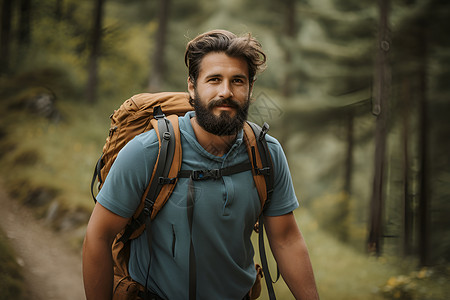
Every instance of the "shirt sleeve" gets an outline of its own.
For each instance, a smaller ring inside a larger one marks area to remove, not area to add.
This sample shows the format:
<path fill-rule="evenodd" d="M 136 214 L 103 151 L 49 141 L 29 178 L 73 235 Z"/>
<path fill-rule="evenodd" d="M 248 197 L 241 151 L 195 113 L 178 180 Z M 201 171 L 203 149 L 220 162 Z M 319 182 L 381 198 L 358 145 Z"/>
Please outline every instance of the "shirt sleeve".
<path fill-rule="evenodd" d="M 159 146 L 156 135 L 151 132 L 137 136 L 124 146 L 119 153 L 110 170 L 107 176 L 104 184 L 97 197 L 98 202 L 104 207 L 116 214 L 123 217 L 128 218 L 132 216 L 139 205 L 142 195 L 150 180 L 153 167 L 155 163 Z"/>
<path fill-rule="evenodd" d="M 291 212 L 299 206 L 295 192 L 287 160 L 282 147 L 277 140 L 267 135 L 267 140 L 274 167 L 274 189 L 271 200 L 265 206 L 264 215 L 269 216 L 280 216 Z"/>

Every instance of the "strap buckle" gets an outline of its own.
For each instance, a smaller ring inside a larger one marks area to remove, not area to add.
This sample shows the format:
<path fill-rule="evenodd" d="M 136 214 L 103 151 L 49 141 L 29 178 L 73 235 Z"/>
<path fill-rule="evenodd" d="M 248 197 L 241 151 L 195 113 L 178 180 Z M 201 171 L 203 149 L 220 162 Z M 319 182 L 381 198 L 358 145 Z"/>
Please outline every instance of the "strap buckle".
<path fill-rule="evenodd" d="M 196 181 L 200 180 L 204 180 L 212 178 L 213 179 L 217 179 L 221 178 L 221 173 L 220 169 L 213 169 L 209 170 L 196 170 L 192 171 L 191 176 L 192 179 Z"/>
<path fill-rule="evenodd" d="M 261 142 L 265 137 L 265 136 L 269 130 L 269 125 L 265 122 L 262 127 L 261 130 L 260 134 L 258 138 Z"/>
<path fill-rule="evenodd" d="M 256 168 L 256 173 L 259 175 L 269 176 L 271 171 L 271 168 L 270 167 L 267 167 L 263 168 Z"/>
<path fill-rule="evenodd" d="M 176 179 L 177 178 L 171 178 L 159 177 L 158 180 L 158 182 L 160 185 L 171 184 L 175 183 Z"/>

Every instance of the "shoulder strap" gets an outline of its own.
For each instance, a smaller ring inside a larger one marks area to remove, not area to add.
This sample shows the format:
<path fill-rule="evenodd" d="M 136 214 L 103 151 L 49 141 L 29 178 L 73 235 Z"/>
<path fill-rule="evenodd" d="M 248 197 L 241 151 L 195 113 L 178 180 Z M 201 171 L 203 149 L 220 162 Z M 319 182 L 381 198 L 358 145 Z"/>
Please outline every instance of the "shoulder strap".
<path fill-rule="evenodd" d="M 177 180 L 177 175 L 181 167 L 181 161 L 182 153 L 178 117 L 177 115 L 165 116 L 159 107 L 155 107 L 155 118 L 151 120 L 154 130 L 156 131 L 159 143 L 159 151 L 157 159 L 150 182 L 143 194 L 141 202 L 129 223 L 125 229 L 120 241 L 125 242 L 129 239 L 135 238 L 141 234 L 144 229 L 144 225 L 150 220 L 149 215 L 154 218 L 164 205 L 175 187 Z"/>
<path fill-rule="evenodd" d="M 262 128 L 254 123 L 247 121 L 244 125 L 244 140 L 247 147 L 247 151 L 253 167 L 253 177 L 261 203 L 261 209 L 263 209 L 266 202 L 270 200 L 273 190 L 274 181 L 273 168 L 273 164 L 265 136 L 269 129 L 269 125 L 265 122 Z"/>
<path fill-rule="evenodd" d="M 268 266 L 264 242 L 264 219 L 263 215 L 264 205 L 270 201 L 273 192 L 274 182 L 274 177 L 273 164 L 265 136 L 269 129 L 269 125 L 266 123 L 261 127 L 251 122 L 247 122 L 248 126 L 244 126 L 244 130 L 247 138 L 247 148 L 252 159 L 254 170 L 254 178 L 260 198 L 262 202 L 262 210 L 258 220 L 258 224 L 256 225 L 258 232 L 259 247 L 260 257 L 266 284 L 269 297 L 272 300 L 276 299 L 271 275 Z M 279 277 L 279 272 L 277 267 L 277 280 Z"/>

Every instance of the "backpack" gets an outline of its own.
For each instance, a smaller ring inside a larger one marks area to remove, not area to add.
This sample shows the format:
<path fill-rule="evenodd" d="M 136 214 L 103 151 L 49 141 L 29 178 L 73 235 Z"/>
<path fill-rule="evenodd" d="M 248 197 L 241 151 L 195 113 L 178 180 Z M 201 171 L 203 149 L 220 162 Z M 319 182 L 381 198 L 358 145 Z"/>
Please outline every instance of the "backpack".
<path fill-rule="evenodd" d="M 248 162 L 221 169 L 207 170 L 181 170 L 182 154 L 178 117 L 193 109 L 189 102 L 189 95 L 185 93 L 166 92 L 152 94 L 148 93 L 138 94 L 125 101 L 110 117 L 111 125 L 102 153 L 94 169 L 94 173 L 91 183 L 91 193 L 95 203 L 94 187 L 96 180 L 100 191 L 109 171 L 120 150 L 133 138 L 137 135 L 152 129 L 156 131 L 159 142 L 159 151 L 151 179 L 143 195 L 139 206 L 125 228 L 116 237 L 112 246 L 112 252 L 114 263 L 114 294 L 113 299 L 128 299 L 131 293 L 137 298 L 139 294 L 144 298 L 147 289 L 132 281 L 128 271 L 129 252 L 131 240 L 139 237 L 146 228 L 149 251 L 151 252 L 152 239 L 151 234 L 151 222 L 162 208 L 170 196 L 179 178 L 183 177 L 190 178 L 189 183 L 188 200 L 193 191 L 194 181 L 214 179 L 240 172 L 251 170 L 260 200 L 262 209 L 258 221 L 255 225 L 255 231 L 259 233 L 259 245 L 262 268 L 256 264 L 257 276 L 255 284 L 250 292 L 250 299 L 255 299 L 259 297 L 261 289 L 260 282 L 261 277 L 266 276 L 266 283 L 270 299 L 275 299 L 264 247 L 262 211 L 265 203 L 269 202 L 273 188 L 273 169 L 270 154 L 265 137 L 269 127 L 266 123 L 262 127 L 250 122 L 244 123 L 244 139 L 249 157 Z M 194 271 L 189 273 L 190 283 L 190 299 L 194 299 L 196 282 L 195 267 L 194 262 Z M 187 210 L 190 229 L 192 229 L 192 211 Z M 190 257 L 190 265 L 195 261 L 195 257 Z M 193 249 L 191 239 L 191 251 Z"/>

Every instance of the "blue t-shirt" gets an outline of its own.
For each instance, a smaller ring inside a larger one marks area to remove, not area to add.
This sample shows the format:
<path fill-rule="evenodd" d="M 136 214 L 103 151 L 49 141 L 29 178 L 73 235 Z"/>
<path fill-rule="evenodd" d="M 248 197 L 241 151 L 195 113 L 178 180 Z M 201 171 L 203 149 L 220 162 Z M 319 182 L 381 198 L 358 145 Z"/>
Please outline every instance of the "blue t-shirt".
<path fill-rule="evenodd" d="M 197 279 L 197 299 L 242 299 L 252 286 L 256 277 L 253 258 L 254 250 L 250 238 L 261 207 L 251 170 L 214 180 L 195 181 L 195 193 L 192 236 L 196 257 Z M 186 208 L 187 204 L 188 178 L 180 178 L 172 195 L 152 223 L 153 239 L 150 269 L 147 287 L 165 299 L 188 299 L 189 283 L 189 255 L 190 235 Z M 139 205 L 141 197 L 151 177 L 159 147 L 156 133 L 152 130 L 134 137 L 119 153 L 97 198 L 100 204 L 114 213 L 127 218 L 131 217 Z M 179 119 L 183 154 L 182 161 L 182 170 L 194 170 L 217 169 L 238 164 L 249 159 L 243 139 L 243 131 L 239 133 L 235 142 L 226 155 L 219 157 L 209 154 L 197 141 L 189 119 L 195 114 L 192 111 Z M 278 141 L 272 137 L 266 136 L 274 165 L 274 190 L 271 201 L 267 204 L 264 214 L 270 216 L 283 215 L 296 209 L 298 205 L 285 155 Z M 129 271 L 132 278 L 145 286 L 149 257 L 146 235 L 143 234 L 132 242 L 130 252 Z"/>

